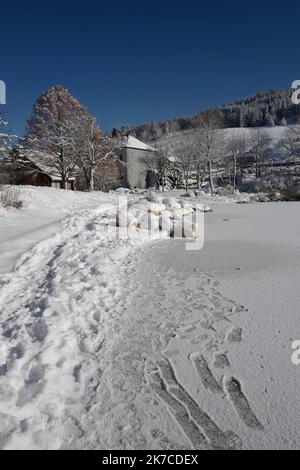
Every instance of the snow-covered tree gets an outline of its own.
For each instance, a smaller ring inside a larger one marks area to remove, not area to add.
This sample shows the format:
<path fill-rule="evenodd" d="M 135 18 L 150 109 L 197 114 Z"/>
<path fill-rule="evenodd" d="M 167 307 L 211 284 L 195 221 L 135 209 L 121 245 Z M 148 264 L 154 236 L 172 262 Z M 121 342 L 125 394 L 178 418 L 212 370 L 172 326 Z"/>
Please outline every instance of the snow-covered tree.
<path fill-rule="evenodd" d="M 14 136 L 9 132 L 8 127 L 8 123 L 6 119 L 5 118 L 4 113 L 0 111 L 0 160 L 6 157 L 9 153 L 12 147 L 15 136 Z"/>
<path fill-rule="evenodd" d="M 300 105 L 292 102 L 292 91 L 289 87 L 288 89 L 270 90 L 253 94 L 245 98 L 231 102 L 219 107 L 197 113 L 195 116 L 185 116 L 166 121 L 162 121 L 154 123 L 150 122 L 134 127 L 129 126 L 128 130 L 139 139 L 153 141 L 159 139 L 165 135 L 179 131 L 184 131 L 194 129 L 199 129 L 201 126 L 201 119 L 205 118 L 209 114 L 211 118 L 219 120 L 221 127 L 225 128 L 240 127 L 260 127 L 268 125 L 280 124 L 282 118 L 297 120 L 300 116 Z"/>
<path fill-rule="evenodd" d="M 186 132 L 181 138 L 176 137 L 172 140 L 173 148 L 173 154 L 180 169 L 182 173 L 183 178 L 186 191 L 188 191 L 189 187 L 189 183 L 191 176 L 191 174 L 195 166 L 195 154 L 194 137 L 191 132 Z"/>
<path fill-rule="evenodd" d="M 275 120 L 274 115 L 270 114 L 271 113 L 267 110 L 265 114 L 265 122 L 266 126 L 270 127 L 274 127 L 275 125 Z"/>
<path fill-rule="evenodd" d="M 21 146 L 17 145 L 11 149 L 3 159 L 0 159 L 0 173 L 4 174 L 4 179 L 11 184 L 18 184 L 21 180 L 23 176 L 30 171 L 34 170 L 34 164 L 28 159 L 23 155 Z"/>
<path fill-rule="evenodd" d="M 245 153 L 247 149 L 247 141 L 244 134 L 232 133 L 227 140 L 226 145 L 226 159 L 229 160 L 231 167 L 233 183 L 234 193 L 236 190 L 238 171 L 238 165 Z"/>
<path fill-rule="evenodd" d="M 156 174 L 158 186 L 161 187 L 162 191 L 165 191 L 167 187 L 170 162 L 168 158 L 168 147 L 162 143 L 157 143 L 155 146 L 155 154 L 151 157 L 147 159 L 147 165 L 150 171 Z"/>
<path fill-rule="evenodd" d="M 1 182 L 7 182 L 11 183 L 14 182 L 17 171 L 17 166 L 19 170 L 19 165 L 13 164 L 10 159 L 10 155 L 12 152 L 13 146 L 16 140 L 16 136 L 12 135 L 8 128 L 8 123 L 3 112 L 2 113 L 0 109 L 0 178 Z"/>
<path fill-rule="evenodd" d="M 191 131 L 189 139 L 189 144 L 190 150 L 193 156 L 194 164 L 194 169 L 196 170 L 197 186 L 197 190 L 201 189 L 202 184 L 205 179 L 207 175 L 207 161 L 205 155 L 203 151 L 202 140 L 202 131 L 196 130 L 192 132 Z"/>
<path fill-rule="evenodd" d="M 67 188 L 67 180 L 73 174 L 76 164 L 76 159 L 74 153 L 74 141 L 78 138 L 78 134 L 80 130 L 81 123 L 87 119 L 89 115 L 86 109 L 63 87 L 58 85 L 51 88 L 39 97 L 34 106 L 32 116 L 28 121 L 27 129 L 24 140 L 24 146 L 31 151 L 37 158 L 42 160 L 44 164 L 56 169 L 62 180 L 62 187 Z"/>
<path fill-rule="evenodd" d="M 212 195 L 214 192 L 213 170 L 221 161 L 224 155 L 223 150 L 224 146 L 224 142 L 222 130 L 220 128 L 220 121 L 213 116 L 208 116 L 201 117 L 200 122 L 200 126 L 199 137 L 198 141 L 199 145 L 199 153 L 206 163 L 209 177 L 210 188 Z"/>
<path fill-rule="evenodd" d="M 96 121 L 96 119 L 88 115 L 83 116 L 79 115 L 78 130 L 79 128 L 76 138 L 71 142 L 73 152 L 76 158 L 76 162 L 78 167 L 82 172 L 86 181 L 86 184 L 89 191 L 93 191 L 95 188 L 95 176 L 98 180 L 101 179 L 101 170 L 103 167 L 102 178 L 103 176 L 102 186 L 106 186 L 104 179 L 107 179 L 109 175 L 108 171 L 110 166 L 108 160 L 111 162 L 115 159 L 115 150 L 118 146 L 119 142 L 118 136 L 115 132 L 113 138 L 103 135 Z"/>
<path fill-rule="evenodd" d="M 297 127 L 290 127 L 286 129 L 285 133 L 285 137 L 282 143 L 283 148 L 284 148 L 287 153 L 288 157 L 296 158 L 300 157 L 300 129 Z"/>
<path fill-rule="evenodd" d="M 256 170 L 256 178 L 261 177 L 261 172 L 262 162 L 265 160 L 268 147 L 268 134 L 264 130 L 260 128 L 256 128 L 251 134 L 249 143 L 254 157 Z"/>
<path fill-rule="evenodd" d="M 282 126 L 287 126 L 287 121 L 285 117 L 283 117 L 280 124 Z"/>
<path fill-rule="evenodd" d="M 151 156 L 147 156 L 145 159 L 145 163 L 150 172 L 156 175 L 158 185 L 162 191 L 169 189 L 182 188 L 183 184 L 182 173 L 180 163 L 176 157 L 176 144 L 173 138 L 165 140 L 157 141 L 154 146 L 156 152 Z"/>

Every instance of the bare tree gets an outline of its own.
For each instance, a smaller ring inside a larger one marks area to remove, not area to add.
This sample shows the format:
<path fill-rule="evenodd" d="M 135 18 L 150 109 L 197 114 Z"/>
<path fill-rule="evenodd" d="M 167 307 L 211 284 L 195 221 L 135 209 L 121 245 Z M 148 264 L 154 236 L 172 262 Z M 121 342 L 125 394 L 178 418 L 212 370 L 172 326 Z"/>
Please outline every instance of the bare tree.
<path fill-rule="evenodd" d="M 78 137 L 78 133 L 80 130 L 80 122 L 86 120 L 89 116 L 88 112 L 66 89 L 61 86 L 56 86 L 51 88 L 39 98 L 34 105 L 33 114 L 28 122 L 27 129 L 24 140 L 24 146 L 31 151 L 35 155 L 37 160 L 42 160 L 43 163 L 56 170 L 62 179 L 62 184 L 63 188 L 67 188 L 67 182 L 69 177 L 73 175 L 76 164 L 76 160 L 73 152 L 74 146 L 74 142 Z"/>
<path fill-rule="evenodd" d="M 268 146 L 268 134 L 264 130 L 260 128 L 256 128 L 251 134 L 250 139 L 250 144 L 253 154 L 255 162 L 256 174 L 257 178 L 261 177 L 261 170 L 262 164 L 265 159 Z"/>
<path fill-rule="evenodd" d="M 247 141 L 244 134 L 233 133 L 229 137 L 226 144 L 226 156 L 232 166 L 233 183 L 234 193 L 236 190 L 238 171 L 238 165 L 241 160 L 247 149 Z"/>
<path fill-rule="evenodd" d="M 174 137 L 173 142 L 173 149 L 174 155 L 182 172 L 184 182 L 186 191 L 189 189 L 189 184 L 192 172 L 195 167 L 195 140 L 192 132 L 186 132 L 185 134 L 180 136 Z"/>
<path fill-rule="evenodd" d="M 220 128 L 220 123 L 218 119 L 213 116 L 204 116 L 199 119 L 200 128 L 198 141 L 199 145 L 199 157 L 200 161 L 204 161 L 207 167 L 209 178 L 210 187 L 212 195 L 215 191 L 214 189 L 213 172 L 214 168 L 219 164 L 222 159 L 224 154 L 223 151 L 224 143 L 223 134 Z"/>
<path fill-rule="evenodd" d="M 202 141 L 202 131 L 196 130 L 191 133 L 189 141 L 190 141 L 190 147 L 194 162 L 194 168 L 196 171 L 197 189 L 200 190 L 205 179 L 207 175 L 207 161 L 203 152 Z"/>
<path fill-rule="evenodd" d="M 300 128 L 298 127 L 290 127 L 286 130 L 285 134 L 285 138 L 282 142 L 282 143 L 283 148 L 287 151 L 288 157 L 300 157 Z"/>
<path fill-rule="evenodd" d="M 103 166 L 103 179 L 108 177 L 108 171 L 109 167 L 108 160 L 111 162 L 116 159 L 115 150 L 118 146 L 120 142 L 119 138 L 116 136 L 113 138 L 103 135 L 96 121 L 96 119 L 90 116 L 85 116 L 83 120 L 81 116 L 79 116 L 80 121 L 78 124 L 79 131 L 76 137 L 72 142 L 71 146 L 74 154 L 77 166 L 83 174 L 89 191 L 94 191 L 95 185 L 95 178 L 97 175 L 97 179 L 101 178 L 101 169 Z"/>
<path fill-rule="evenodd" d="M 167 138 L 155 142 L 155 153 L 151 156 L 147 156 L 145 159 L 145 164 L 151 172 L 153 172 L 156 176 L 158 185 L 160 186 L 163 192 L 168 188 L 182 188 L 183 184 L 182 177 L 182 169 L 179 154 L 180 154 L 179 147 L 179 139 L 172 135 Z"/>

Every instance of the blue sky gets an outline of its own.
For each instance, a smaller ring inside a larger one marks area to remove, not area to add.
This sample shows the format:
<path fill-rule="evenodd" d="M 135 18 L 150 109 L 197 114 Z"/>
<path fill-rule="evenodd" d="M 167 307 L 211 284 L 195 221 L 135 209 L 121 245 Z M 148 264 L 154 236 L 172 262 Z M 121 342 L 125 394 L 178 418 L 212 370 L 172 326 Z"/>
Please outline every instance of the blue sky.
<path fill-rule="evenodd" d="M 14 131 L 21 134 L 36 98 L 51 85 L 62 84 L 96 116 L 102 128 L 107 129 L 124 124 L 136 124 L 150 120 L 157 120 L 193 114 L 201 109 L 219 104 L 264 89 L 290 86 L 292 81 L 300 78 L 299 36 L 300 22 L 300 5 L 284 2 L 228 2 L 180 0 L 164 1 L 133 1 L 51 0 L 35 1 L 14 0 L 1 5 L 1 47 L 0 80 L 5 80 L 7 85 L 7 108 Z"/>

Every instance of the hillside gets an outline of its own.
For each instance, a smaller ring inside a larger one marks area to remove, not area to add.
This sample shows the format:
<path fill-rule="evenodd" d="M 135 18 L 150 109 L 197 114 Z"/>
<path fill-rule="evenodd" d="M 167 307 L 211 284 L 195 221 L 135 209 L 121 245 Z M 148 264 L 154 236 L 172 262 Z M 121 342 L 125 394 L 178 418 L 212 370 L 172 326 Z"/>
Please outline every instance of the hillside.
<path fill-rule="evenodd" d="M 298 122 L 300 118 L 300 105 L 294 105 L 291 99 L 292 89 L 276 89 L 257 93 L 242 99 L 227 103 L 219 107 L 203 110 L 193 116 L 184 116 L 169 120 L 147 122 L 138 126 L 125 126 L 120 129 L 123 135 L 129 132 L 144 141 L 154 141 L 174 132 L 190 130 L 199 128 L 201 118 L 206 115 L 215 116 L 220 120 L 220 127 L 227 128 L 232 128 L 255 127 L 266 126 L 270 127 L 283 124 L 287 122 Z"/>
<path fill-rule="evenodd" d="M 289 125 L 285 126 L 267 126 L 263 128 L 263 133 L 266 138 L 266 142 L 268 150 L 267 157 L 271 159 L 284 158 L 285 156 L 284 150 L 280 144 L 286 137 L 287 130 L 290 126 Z M 162 148 L 164 147 L 168 149 L 170 154 L 175 153 L 178 148 L 180 148 L 187 135 L 194 132 L 194 130 L 189 130 L 185 131 L 180 131 L 170 134 L 161 136 L 156 142 L 156 145 Z M 235 128 L 220 129 L 219 131 L 222 135 L 222 141 L 227 142 L 234 136 L 244 136 L 247 142 L 251 143 L 251 137 L 255 132 L 255 128 Z M 298 124 L 292 127 L 300 129 L 300 125 Z"/>

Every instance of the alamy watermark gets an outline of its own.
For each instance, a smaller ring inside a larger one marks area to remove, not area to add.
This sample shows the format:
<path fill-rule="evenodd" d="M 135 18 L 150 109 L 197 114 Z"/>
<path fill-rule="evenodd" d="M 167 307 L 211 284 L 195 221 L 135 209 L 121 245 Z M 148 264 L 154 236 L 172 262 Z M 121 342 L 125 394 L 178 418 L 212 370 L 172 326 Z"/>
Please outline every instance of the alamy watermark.
<path fill-rule="evenodd" d="M 291 358 L 292 362 L 295 366 L 299 366 L 300 364 L 300 340 L 293 341 L 292 348 L 294 351 Z"/>
<path fill-rule="evenodd" d="M 4 81 L 0 80 L 0 105 L 5 105 L 6 103 L 6 83 Z"/>

